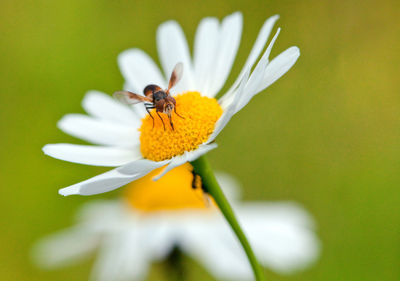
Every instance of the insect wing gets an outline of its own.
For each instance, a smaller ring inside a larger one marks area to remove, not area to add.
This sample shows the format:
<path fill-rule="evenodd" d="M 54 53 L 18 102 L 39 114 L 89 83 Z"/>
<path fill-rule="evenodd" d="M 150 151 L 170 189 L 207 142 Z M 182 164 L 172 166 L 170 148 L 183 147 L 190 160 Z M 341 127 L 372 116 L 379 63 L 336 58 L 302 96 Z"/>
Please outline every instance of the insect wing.
<path fill-rule="evenodd" d="M 168 88 L 167 92 L 168 91 L 177 84 L 180 80 L 182 76 L 183 72 L 183 65 L 180 61 L 179 63 L 177 63 L 172 72 L 169 82 Z"/>
<path fill-rule="evenodd" d="M 147 102 L 151 103 L 152 101 L 150 98 L 146 97 L 127 91 L 118 91 L 113 94 L 114 98 L 115 98 L 123 103 L 128 104 L 136 104 L 142 102 Z"/>

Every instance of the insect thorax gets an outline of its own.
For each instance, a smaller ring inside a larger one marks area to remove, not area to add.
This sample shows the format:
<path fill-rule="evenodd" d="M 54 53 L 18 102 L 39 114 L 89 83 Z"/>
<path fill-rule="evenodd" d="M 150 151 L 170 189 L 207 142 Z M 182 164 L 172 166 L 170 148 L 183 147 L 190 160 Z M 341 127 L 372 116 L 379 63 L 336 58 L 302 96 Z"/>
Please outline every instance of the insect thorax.
<path fill-rule="evenodd" d="M 163 91 L 157 91 L 159 92 L 155 92 L 153 95 L 153 99 L 154 101 L 158 101 L 166 98 L 167 96 L 165 92 Z"/>

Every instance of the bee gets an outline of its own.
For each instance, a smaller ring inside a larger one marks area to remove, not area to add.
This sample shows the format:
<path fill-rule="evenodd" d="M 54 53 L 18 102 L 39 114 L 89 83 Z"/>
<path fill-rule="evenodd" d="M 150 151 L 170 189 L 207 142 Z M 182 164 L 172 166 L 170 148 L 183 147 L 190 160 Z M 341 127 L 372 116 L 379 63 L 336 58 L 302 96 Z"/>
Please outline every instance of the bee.
<path fill-rule="evenodd" d="M 153 121 L 153 129 L 154 127 L 154 118 L 149 110 L 156 108 L 156 113 L 161 120 L 165 131 L 165 125 L 163 119 L 160 115 L 160 112 L 165 114 L 168 116 L 172 130 L 175 130 L 171 118 L 172 110 L 178 117 L 185 119 L 176 112 L 176 101 L 169 93 L 172 87 L 173 87 L 178 83 L 182 76 L 183 70 L 183 63 L 177 63 L 172 72 L 167 89 L 163 90 L 157 85 L 151 84 L 146 86 L 143 91 L 144 96 L 134 93 L 127 91 L 118 91 L 113 94 L 114 97 L 124 103 L 129 105 L 143 102 L 146 110 L 152 119 Z"/>

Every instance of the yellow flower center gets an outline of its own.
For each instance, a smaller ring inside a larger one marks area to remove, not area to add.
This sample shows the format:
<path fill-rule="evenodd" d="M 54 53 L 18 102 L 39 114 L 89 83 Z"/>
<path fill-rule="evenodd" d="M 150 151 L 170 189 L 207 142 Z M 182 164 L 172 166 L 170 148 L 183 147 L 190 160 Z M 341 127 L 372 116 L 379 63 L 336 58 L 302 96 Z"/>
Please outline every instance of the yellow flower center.
<path fill-rule="evenodd" d="M 163 177 L 157 181 L 153 181 L 152 178 L 159 173 L 162 168 L 155 170 L 146 176 L 131 183 L 124 189 L 127 202 L 135 209 L 146 213 L 158 211 L 185 209 L 203 209 L 208 210 L 211 202 L 207 196 L 201 188 L 201 179 L 198 175 L 194 178 L 192 166 L 188 163 L 173 169 Z"/>
<path fill-rule="evenodd" d="M 139 130 L 141 132 L 140 139 L 141 147 L 140 147 L 143 157 L 154 161 L 160 161 L 168 159 L 178 155 L 182 155 L 186 151 L 191 151 L 197 149 L 199 145 L 205 142 L 213 131 L 216 122 L 222 114 L 222 109 L 216 99 L 202 96 L 197 92 L 187 92 L 176 97 L 176 111 L 178 115 L 173 112 L 171 117 L 174 129 L 171 128 L 167 114 L 160 113 L 162 120 L 157 115 L 155 109 L 151 110 L 151 114 L 154 118 L 154 128 L 153 125 L 153 120 L 149 114 L 142 120 L 142 124 Z M 165 125 L 164 130 L 163 121 Z"/>

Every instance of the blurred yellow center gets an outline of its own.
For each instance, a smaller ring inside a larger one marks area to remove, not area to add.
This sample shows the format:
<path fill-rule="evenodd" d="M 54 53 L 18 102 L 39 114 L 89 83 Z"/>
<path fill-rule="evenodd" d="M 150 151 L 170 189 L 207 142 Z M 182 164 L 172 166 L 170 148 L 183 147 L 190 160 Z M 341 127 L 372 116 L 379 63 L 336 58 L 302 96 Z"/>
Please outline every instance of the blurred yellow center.
<path fill-rule="evenodd" d="M 130 205 L 137 210 L 144 212 L 150 212 L 183 209 L 207 209 L 209 204 L 201 188 L 201 179 L 197 175 L 194 182 L 193 179 L 192 166 L 188 163 L 185 164 L 171 170 L 167 174 L 157 181 L 153 181 L 152 179 L 155 175 L 159 174 L 162 168 L 155 170 L 146 176 L 131 183 L 125 189 L 125 197 Z"/>
<path fill-rule="evenodd" d="M 178 155 L 182 155 L 186 151 L 191 151 L 196 149 L 201 144 L 205 142 L 213 131 L 216 122 L 222 114 L 222 109 L 216 99 L 202 96 L 197 92 L 187 92 L 176 97 L 176 111 L 183 119 L 173 112 L 172 115 L 172 121 L 174 126 L 174 130 L 171 128 L 167 114 L 159 113 L 165 125 L 165 131 L 162 121 L 157 115 L 155 109 L 150 112 L 154 118 L 154 129 L 153 126 L 153 120 L 149 114 L 142 120 L 142 124 L 139 130 L 141 132 L 140 139 L 141 147 L 140 147 L 143 157 L 154 161 L 160 161 L 168 159 Z"/>

